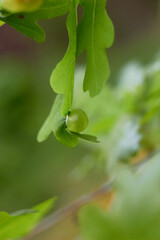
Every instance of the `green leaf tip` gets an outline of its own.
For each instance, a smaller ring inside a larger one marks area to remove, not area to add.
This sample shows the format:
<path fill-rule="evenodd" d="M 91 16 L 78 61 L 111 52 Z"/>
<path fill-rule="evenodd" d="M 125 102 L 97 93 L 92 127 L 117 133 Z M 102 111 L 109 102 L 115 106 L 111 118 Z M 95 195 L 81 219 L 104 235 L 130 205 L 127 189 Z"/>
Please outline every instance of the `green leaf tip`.
<path fill-rule="evenodd" d="M 84 9 L 84 14 L 80 23 L 78 27 L 77 46 L 77 55 L 78 55 L 85 50 L 87 55 L 86 71 L 84 81 L 84 91 L 89 91 L 92 97 L 98 94 L 101 90 L 105 82 L 108 78 L 110 73 L 109 66 L 106 53 L 104 48 L 108 48 L 112 45 L 114 38 L 114 30 L 113 25 L 107 13 L 105 8 L 106 0 L 81 0 L 80 3 Z"/>
<path fill-rule="evenodd" d="M 91 135 L 87 134 L 83 134 L 74 132 L 69 132 L 72 134 L 82 139 L 92 142 L 96 143 L 100 143 L 100 142 L 97 138 L 96 136 Z"/>

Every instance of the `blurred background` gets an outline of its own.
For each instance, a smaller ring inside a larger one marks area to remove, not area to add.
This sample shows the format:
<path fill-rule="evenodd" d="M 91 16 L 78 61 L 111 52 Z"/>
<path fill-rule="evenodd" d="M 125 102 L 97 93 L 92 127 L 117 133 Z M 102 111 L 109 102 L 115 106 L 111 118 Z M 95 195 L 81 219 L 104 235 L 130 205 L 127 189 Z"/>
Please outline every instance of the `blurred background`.
<path fill-rule="evenodd" d="M 126 162 L 134 156 L 146 154 L 159 147 L 160 140 L 158 135 L 159 123 L 159 94 L 154 94 L 156 89 L 160 89 L 160 54 L 159 1 L 155 0 L 117 0 L 113 1 L 108 0 L 107 9 L 115 27 L 115 41 L 113 46 L 107 51 L 111 72 L 110 78 L 101 94 L 97 98 L 91 99 L 80 90 L 84 73 L 85 55 L 78 58 L 74 102 L 74 107 L 79 107 L 85 110 L 89 116 L 90 122 L 87 132 L 100 137 L 101 143 L 97 145 L 88 143 L 82 140 L 78 146 L 72 149 L 66 147 L 57 142 L 53 134 L 44 143 L 38 143 L 36 139 L 39 130 L 50 110 L 55 96 L 49 84 L 50 75 L 53 69 L 62 58 L 67 48 L 68 42 L 67 33 L 65 24 L 66 16 L 47 21 L 42 21 L 41 24 L 46 32 L 46 40 L 44 44 L 39 44 L 17 32 L 6 24 L 0 28 L 0 194 L 0 210 L 11 212 L 23 208 L 28 208 L 53 196 L 58 196 L 55 210 L 65 205 L 98 187 L 105 182 L 119 160 Z M 146 96 L 153 96 L 147 100 Z"/>

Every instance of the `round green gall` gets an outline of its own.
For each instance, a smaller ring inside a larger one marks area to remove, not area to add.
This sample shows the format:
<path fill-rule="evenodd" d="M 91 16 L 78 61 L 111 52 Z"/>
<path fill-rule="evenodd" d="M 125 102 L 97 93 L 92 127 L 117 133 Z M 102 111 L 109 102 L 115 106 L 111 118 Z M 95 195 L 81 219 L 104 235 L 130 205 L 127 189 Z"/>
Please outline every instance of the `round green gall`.
<path fill-rule="evenodd" d="M 1 3 L 4 9 L 8 11 L 13 13 L 24 12 L 30 12 L 34 11 L 39 8 L 42 2 L 42 0 L 1 0 Z"/>
<path fill-rule="evenodd" d="M 74 109 L 67 115 L 66 120 L 66 125 L 69 131 L 70 130 L 72 132 L 80 132 L 87 128 L 88 124 L 88 118 L 86 114 L 83 110 L 79 109 Z"/>

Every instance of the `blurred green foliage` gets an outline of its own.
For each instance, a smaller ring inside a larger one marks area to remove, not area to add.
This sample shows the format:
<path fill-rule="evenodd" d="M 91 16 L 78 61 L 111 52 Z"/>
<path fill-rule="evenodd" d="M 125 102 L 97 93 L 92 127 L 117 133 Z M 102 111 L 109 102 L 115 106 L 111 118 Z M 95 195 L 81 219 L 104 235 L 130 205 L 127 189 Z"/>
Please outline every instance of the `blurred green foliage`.
<path fill-rule="evenodd" d="M 101 210 L 96 207 L 92 206 L 86 206 L 80 211 L 80 215 L 79 219 L 84 239 L 85 240 L 104 240 L 109 239 L 114 240 L 121 239 L 125 240 L 132 239 L 140 240 L 139 239 L 151 240 L 149 239 L 159 239 L 160 211 L 160 204 L 159 200 L 160 194 L 160 179 L 159 175 L 160 167 L 160 154 L 158 154 L 151 158 L 148 163 L 147 163 L 136 173 L 131 169 L 128 168 L 128 167 L 120 169 L 116 174 L 113 188 L 115 193 L 113 197 L 113 200 L 107 212 Z"/>

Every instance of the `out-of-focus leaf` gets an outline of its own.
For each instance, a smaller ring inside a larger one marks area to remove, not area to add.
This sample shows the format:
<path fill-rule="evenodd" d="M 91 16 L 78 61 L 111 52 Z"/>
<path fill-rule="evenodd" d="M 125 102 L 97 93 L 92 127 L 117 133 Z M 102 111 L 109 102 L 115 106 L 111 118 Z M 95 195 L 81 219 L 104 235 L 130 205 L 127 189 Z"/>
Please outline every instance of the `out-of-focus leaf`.
<path fill-rule="evenodd" d="M 25 13 L 11 14 L 10 16 L 6 17 L 0 17 L 0 20 L 7 23 L 8 24 L 12 27 L 21 32 L 25 35 L 31 38 L 32 38 L 38 42 L 43 42 L 45 39 L 45 34 L 41 27 L 37 24 L 37 21 L 43 19 L 48 19 L 63 15 L 68 11 L 69 5 L 69 1 L 67 0 L 43 0 L 43 2 L 39 9 L 33 12 L 29 13 Z"/>
<path fill-rule="evenodd" d="M 2 21 L 0 21 L 0 27 L 4 25 L 5 23 Z"/>
<path fill-rule="evenodd" d="M 143 117 L 140 122 L 142 124 L 144 124 L 148 122 L 153 119 L 153 118 L 159 109 L 159 106 L 157 105 L 153 106 L 152 107 Z"/>
<path fill-rule="evenodd" d="M 103 215 L 101 210 L 93 206 L 86 206 L 88 207 L 84 207 L 80 212 L 80 214 L 79 218 L 82 234 L 84 238 L 84 240 L 105 240 L 110 239 L 107 237 L 109 237 L 107 233 L 107 218 Z"/>
<path fill-rule="evenodd" d="M 52 198 L 32 208 L 32 209 L 20 211 L 9 215 L 9 214 L 4 212 L 0 212 L 0 238 L 1 240 L 12 239 L 18 238 L 24 236 L 33 230 L 33 229 L 36 225 L 43 217 L 52 207 L 55 201 L 55 197 L 54 199 Z"/>
<path fill-rule="evenodd" d="M 63 94 L 64 96 L 64 101 L 61 112 L 63 116 L 66 116 L 69 110 L 71 110 L 73 96 L 74 78 L 75 65 L 76 53 L 76 43 L 77 35 L 76 31 L 77 23 L 77 7 L 79 0 L 71 0 L 69 14 L 67 20 L 67 27 L 69 38 L 69 44 L 68 49 L 64 57 L 61 62 L 57 65 L 55 69 L 54 69 L 50 79 L 51 85 L 54 91 L 59 94 Z"/>
<path fill-rule="evenodd" d="M 81 0 L 80 3 L 84 9 L 84 14 L 80 23 L 78 27 L 77 48 L 77 55 L 78 55 L 85 50 L 87 54 L 87 59 L 86 72 L 84 80 L 84 91 L 89 90 L 91 96 L 97 95 L 101 90 L 105 82 L 109 76 L 109 69 L 107 57 L 105 52 L 105 48 L 107 48 L 111 46 L 113 42 L 114 36 L 114 31 L 112 23 L 105 10 L 106 0 Z"/>

